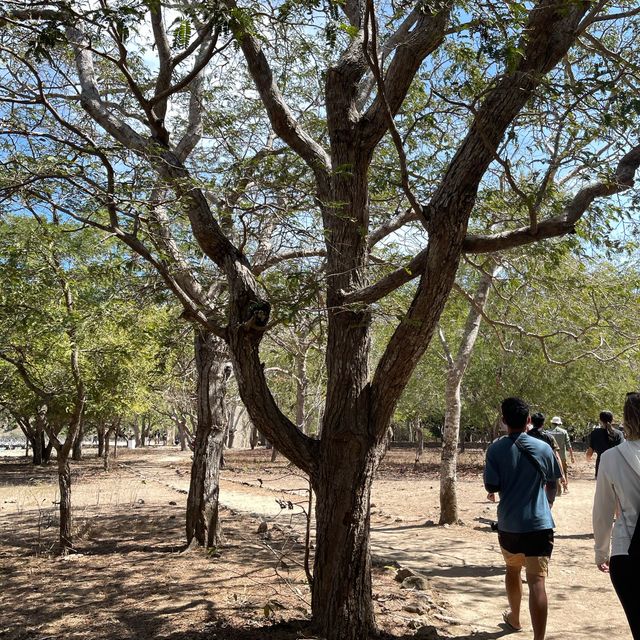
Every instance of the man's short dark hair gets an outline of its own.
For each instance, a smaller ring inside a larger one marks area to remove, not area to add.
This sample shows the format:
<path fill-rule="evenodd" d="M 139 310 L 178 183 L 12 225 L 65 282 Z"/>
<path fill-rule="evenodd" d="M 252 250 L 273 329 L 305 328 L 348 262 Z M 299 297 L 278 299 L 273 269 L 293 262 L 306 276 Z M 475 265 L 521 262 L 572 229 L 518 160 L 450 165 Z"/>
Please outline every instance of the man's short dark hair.
<path fill-rule="evenodd" d="M 538 428 L 542 427 L 545 421 L 545 417 L 543 413 L 539 412 L 537 412 L 531 416 L 531 421 L 534 427 Z"/>
<path fill-rule="evenodd" d="M 526 426 L 529 413 L 529 405 L 523 400 L 517 397 L 510 397 L 503 400 L 501 406 L 502 414 L 505 424 L 512 429 L 522 429 Z"/>
<path fill-rule="evenodd" d="M 602 422 L 606 424 L 609 424 L 613 422 L 613 416 L 612 412 L 608 411 L 604 410 L 606 411 L 601 411 L 599 417 Z"/>

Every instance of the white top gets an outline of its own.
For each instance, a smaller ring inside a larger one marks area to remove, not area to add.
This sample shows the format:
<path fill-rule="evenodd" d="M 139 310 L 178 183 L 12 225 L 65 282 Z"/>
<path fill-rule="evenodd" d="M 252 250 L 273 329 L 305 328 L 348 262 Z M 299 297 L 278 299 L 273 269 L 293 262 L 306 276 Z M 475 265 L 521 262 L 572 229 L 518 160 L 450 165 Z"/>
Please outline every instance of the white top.
<path fill-rule="evenodd" d="M 596 564 L 607 562 L 611 556 L 628 555 L 628 548 L 637 522 L 640 509 L 640 440 L 628 440 L 602 453 L 599 467 L 593 509 L 593 525 L 595 544 L 595 558 Z M 621 509 L 621 515 L 614 521 L 618 503 Z"/>

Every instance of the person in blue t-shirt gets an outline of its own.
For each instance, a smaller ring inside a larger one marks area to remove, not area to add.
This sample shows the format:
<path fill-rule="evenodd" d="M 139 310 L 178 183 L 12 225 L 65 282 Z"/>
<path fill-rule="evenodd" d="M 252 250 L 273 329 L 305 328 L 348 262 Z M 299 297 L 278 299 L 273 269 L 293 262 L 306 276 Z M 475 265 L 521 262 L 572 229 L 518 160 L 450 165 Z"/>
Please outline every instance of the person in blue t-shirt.
<path fill-rule="evenodd" d="M 507 436 L 497 440 L 488 447 L 484 472 L 484 484 L 487 491 L 499 493 L 500 499 L 498 506 L 498 536 L 506 567 L 505 585 L 509 607 L 503 614 L 504 623 L 510 630 L 521 630 L 520 609 L 522 597 L 521 569 L 525 567 L 529 591 L 529 607 L 534 634 L 533 640 L 544 640 L 547 620 L 547 600 L 545 582 L 554 541 L 554 523 L 546 496 L 554 492 L 557 480 L 563 476 L 550 445 L 527 435 L 526 428 L 530 422 L 529 407 L 521 398 L 510 397 L 504 400 L 501 406 L 503 421 L 507 427 Z"/>

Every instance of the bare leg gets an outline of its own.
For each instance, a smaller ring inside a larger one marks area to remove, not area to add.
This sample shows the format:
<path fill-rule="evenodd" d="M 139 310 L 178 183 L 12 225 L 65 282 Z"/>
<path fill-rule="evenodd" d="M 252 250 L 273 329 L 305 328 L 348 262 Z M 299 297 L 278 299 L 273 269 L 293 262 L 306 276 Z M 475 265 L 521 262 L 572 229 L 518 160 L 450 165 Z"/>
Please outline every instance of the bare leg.
<path fill-rule="evenodd" d="M 545 636 L 547 619 L 548 605 L 547 596 L 545 586 L 545 576 L 531 575 L 527 574 L 527 578 L 529 586 L 529 606 L 534 634 L 533 640 L 544 640 Z"/>
<path fill-rule="evenodd" d="M 506 567 L 505 584 L 508 602 L 511 612 L 508 619 L 511 625 L 517 628 L 521 627 L 520 618 L 520 611 L 522 596 L 521 567 Z"/>

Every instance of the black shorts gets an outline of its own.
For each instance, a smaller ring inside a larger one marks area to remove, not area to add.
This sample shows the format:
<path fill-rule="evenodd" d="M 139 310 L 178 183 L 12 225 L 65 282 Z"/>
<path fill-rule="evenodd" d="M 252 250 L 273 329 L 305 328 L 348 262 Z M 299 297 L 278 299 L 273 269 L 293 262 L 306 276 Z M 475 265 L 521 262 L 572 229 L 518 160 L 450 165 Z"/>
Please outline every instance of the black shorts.
<path fill-rule="evenodd" d="M 540 557 L 542 556 L 551 557 L 554 544 L 554 534 L 553 529 L 547 529 L 538 531 L 522 533 L 514 533 L 498 531 L 499 541 L 501 547 L 512 554 L 524 554 L 525 557 Z"/>

